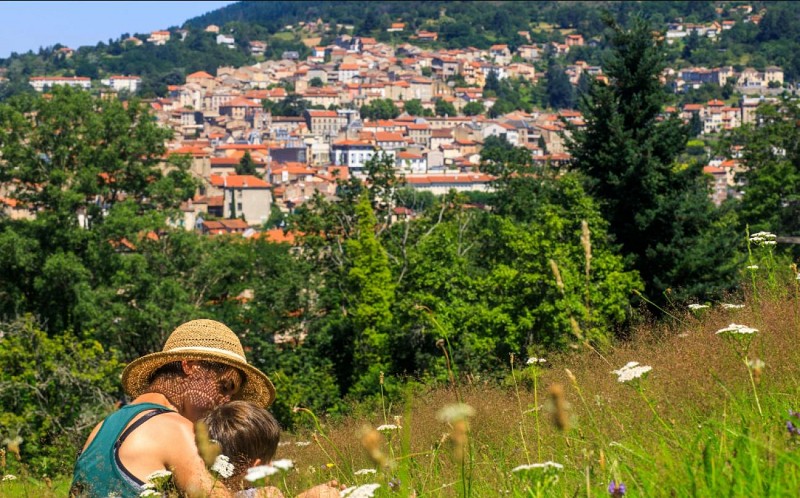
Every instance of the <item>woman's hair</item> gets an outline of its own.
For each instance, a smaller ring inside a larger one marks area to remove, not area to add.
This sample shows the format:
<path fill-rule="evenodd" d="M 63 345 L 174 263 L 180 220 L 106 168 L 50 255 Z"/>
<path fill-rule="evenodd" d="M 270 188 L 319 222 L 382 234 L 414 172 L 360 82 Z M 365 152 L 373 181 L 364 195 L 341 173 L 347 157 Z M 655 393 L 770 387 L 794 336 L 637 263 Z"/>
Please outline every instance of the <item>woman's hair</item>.
<path fill-rule="evenodd" d="M 232 401 L 212 410 L 203 420 L 207 427 L 209 437 L 219 443 L 223 454 L 229 457 L 230 461 L 235 465 L 237 474 L 249 467 L 258 458 L 265 464 L 272 460 L 276 452 L 280 436 L 280 428 L 275 418 L 266 410 L 252 403 L 243 401 Z"/>

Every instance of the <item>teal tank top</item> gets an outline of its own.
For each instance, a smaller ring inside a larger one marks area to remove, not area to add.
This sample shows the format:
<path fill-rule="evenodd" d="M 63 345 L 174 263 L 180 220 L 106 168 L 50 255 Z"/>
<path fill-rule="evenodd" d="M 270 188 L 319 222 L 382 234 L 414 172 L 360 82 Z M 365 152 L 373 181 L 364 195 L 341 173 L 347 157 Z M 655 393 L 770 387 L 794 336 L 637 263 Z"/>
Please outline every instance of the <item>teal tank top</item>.
<path fill-rule="evenodd" d="M 118 450 L 124 440 L 140 425 L 154 416 L 173 411 L 161 405 L 152 403 L 137 403 L 124 406 L 104 420 L 94 439 L 78 458 L 74 470 L 70 496 L 85 498 L 105 498 L 111 496 L 122 498 L 137 498 L 142 491 L 143 482 L 128 472 L 119 459 Z M 131 420 L 141 413 L 150 411 L 125 430 Z"/>

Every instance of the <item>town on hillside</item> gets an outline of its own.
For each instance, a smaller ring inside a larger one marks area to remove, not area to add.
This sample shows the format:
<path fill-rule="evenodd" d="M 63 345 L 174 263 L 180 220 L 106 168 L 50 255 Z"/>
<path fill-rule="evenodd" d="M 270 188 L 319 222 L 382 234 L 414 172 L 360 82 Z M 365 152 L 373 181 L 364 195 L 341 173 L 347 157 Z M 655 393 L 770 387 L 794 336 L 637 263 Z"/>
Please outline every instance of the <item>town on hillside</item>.
<path fill-rule="evenodd" d="M 159 123 L 174 130 L 174 140 L 168 144 L 169 153 L 191 156 L 191 171 L 204 184 L 195 197 L 184 204 L 181 226 L 206 233 L 257 233 L 277 208 L 286 214 L 318 194 L 335 197 L 337 181 L 365 175 L 365 164 L 378 153 L 389 156 L 409 188 L 440 194 L 450 191 L 485 191 L 491 189 L 492 177 L 478 170 L 482 145 L 489 136 L 502 137 L 512 145 L 526 148 L 536 162 L 564 165 L 571 160 L 565 146 L 568 122 L 578 128 L 584 125 L 581 113 L 573 109 L 491 112 L 498 97 L 483 94 L 488 82 L 514 78 L 536 84 L 544 75 L 534 65 L 545 57 L 565 55 L 574 48 L 599 42 L 572 31 L 559 42 L 521 44 L 512 51 L 505 43 L 488 48 L 424 49 L 423 42 L 436 40 L 437 32 L 418 30 L 403 44 L 382 43 L 371 37 L 341 34 L 328 46 L 310 45 L 310 55 L 302 60 L 296 51 L 285 51 L 279 60 L 267 60 L 243 67 L 218 67 L 213 75 L 203 70 L 187 75 L 183 83 L 168 86 L 168 96 L 147 102 Z M 753 122 L 757 105 L 774 99 L 787 87 L 782 69 L 771 65 L 761 72 L 749 67 L 738 72 L 730 67 L 667 68 L 661 81 L 677 94 L 706 85 L 732 86 L 738 98 L 665 108 L 663 113 L 677 113 L 687 122 L 696 122 L 699 135 L 713 135 Z M 712 183 L 712 199 L 719 204 L 729 197 L 739 195 L 737 150 L 726 157 L 713 158 L 704 169 Z M 715 40 L 735 24 L 733 20 L 702 24 L 670 22 L 664 34 L 668 44 L 677 43 L 689 36 Z M 137 75 L 115 75 L 100 80 L 102 98 L 135 94 L 142 81 Z M 29 78 L 34 89 L 43 93 L 57 84 L 96 89 L 98 82 L 85 77 L 38 76 Z M 604 80 L 603 68 L 580 61 L 563 67 L 571 85 L 576 86 L 586 77 Z M 153 31 L 147 39 L 129 37 L 123 42 L 130 45 L 161 44 L 186 38 L 188 29 Z M 308 31 L 310 44 L 319 41 L 313 34 L 335 28 L 321 19 L 285 28 Z M 214 35 L 218 45 L 234 47 L 235 37 L 210 24 L 203 30 Z M 758 24 L 765 13 L 742 5 L 744 22 Z M 252 54 L 264 54 L 266 41 L 250 41 Z M 236 174 L 244 160 L 252 166 L 251 174 Z M 392 23 L 389 31 L 402 32 L 408 28 L 405 23 Z M 71 48 L 60 48 L 63 57 L 71 57 Z M 518 35 L 530 41 L 530 33 L 522 30 Z"/>

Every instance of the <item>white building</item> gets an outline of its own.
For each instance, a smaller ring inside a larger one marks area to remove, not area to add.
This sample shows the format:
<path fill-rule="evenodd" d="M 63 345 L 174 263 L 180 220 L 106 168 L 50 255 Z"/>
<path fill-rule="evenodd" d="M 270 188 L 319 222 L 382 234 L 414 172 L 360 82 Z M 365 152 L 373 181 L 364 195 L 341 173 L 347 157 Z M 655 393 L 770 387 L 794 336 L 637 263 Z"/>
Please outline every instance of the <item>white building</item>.
<path fill-rule="evenodd" d="M 132 93 L 136 92 L 141 84 L 141 78 L 137 76 L 125 76 L 115 75 L 117 76 L 112 76 L 107 79 L 101 80 L 101 83 L 112 88 L 117 91 L 122 91 L 124 90 Z"/>
<path fill-rule="evenodd" d="M 29 84 L 37 91 L 41 92 L 48 88 L 51 88 L 57 85 L 63 85 L 81 88 L 87 90 L 91 88 L 91 79 L 87 77 L 31 77 L 29 80 Z"/>

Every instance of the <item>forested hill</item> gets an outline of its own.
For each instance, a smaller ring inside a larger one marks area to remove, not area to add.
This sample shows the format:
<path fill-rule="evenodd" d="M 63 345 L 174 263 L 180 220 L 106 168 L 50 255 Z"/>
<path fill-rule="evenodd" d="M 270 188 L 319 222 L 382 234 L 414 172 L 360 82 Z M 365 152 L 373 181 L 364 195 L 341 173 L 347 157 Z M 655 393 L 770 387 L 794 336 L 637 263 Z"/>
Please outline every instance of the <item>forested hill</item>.
<path fill-rule="evenodd" d="M 196 71 L 204 71 L 215 74 L 218 67 L 250 65 L 264 59 L 278 59 L 288 51 L 297 52 L 302 60 L 310 53 L 310 45 L 330 46 L 340 34 L 365 36 L 397 46 L 409 42 L 431 49 L 473 47 L 485 49 L 494 44 L 508 44 L 512 52 L 521 44 L 562 43 L 567 33 L 578 33 L 591 43 L 570 51 L 566 63 L 582 60 L 600 66 L 605 48 L 603 12 L 607 11 L 624 27 L 635 13 L 648 18 L 654 28 L 666 31 L 671 23 L 706 23 L 729 20 L 735 22 L 733 29 L 724 31 L 718 42 L 702 39 L 672 46 L 666 55 L 671 67 L 733 65 L 761 70 L 768 65 L 781 66 L 789 82 L 800 77 L 800 9 L 797 2 L 729 2 L 679 1 L 647 2 L 550 2 L 340 1 L 300 1 L 270 2 L 242 1 L 186 21 L 182 27 L 168 27 L 172 37 L 163 45 L 147 42 L 150 33 L 123 33 L 117 38 L 99 42 L 94 46 L 74 47 L 67 57 L 59 44 L 0 60 L 0 100 L 21 92 L 32 92 L 28 78 L 35 76 L 82 76 L 95 80 L 117 74 L 141 76 L 143 82 L 139 92 L 144 97 L 165 96 L 168 85 L 183 84 L 186 75 Z M 230 47 L 220 44 L 215 33 L 205 31 L 208 25 L 218 25 L 219 33 L 232 36 L 236 41 Z M 250 41 L 265 42 L 264 54 L 252 54 Z M 422 29 L 436 34 L 436 41 L 421 41 L 417 35 Z M 747 19 L 747 12 L 757 13 L 766 12 L 758 24 Z M 402 31 L 391 30 L 392 23 L 403 23 Z"/>

